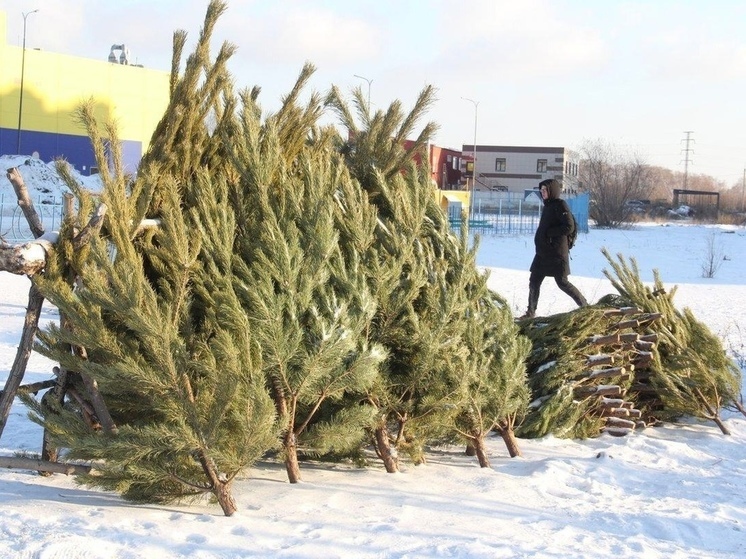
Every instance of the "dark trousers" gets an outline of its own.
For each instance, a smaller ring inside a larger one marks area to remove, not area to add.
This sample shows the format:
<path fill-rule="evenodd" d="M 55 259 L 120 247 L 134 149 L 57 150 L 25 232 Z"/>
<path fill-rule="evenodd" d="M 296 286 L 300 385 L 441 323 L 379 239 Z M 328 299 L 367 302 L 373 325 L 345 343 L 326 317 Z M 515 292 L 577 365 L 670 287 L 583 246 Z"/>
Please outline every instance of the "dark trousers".
<path fill-rule="evenodd" d="M 546 277 L 545 275 L 531 272 L 529 280 L 528 315 L 534 316 L 538 303 L 541 285 Z M 554 279 L 559 289 L 571 297 L 579 307 L 586 306 L 587 302 L 582 294 L 568 279 L 567 275 L 556 275 Z"/>

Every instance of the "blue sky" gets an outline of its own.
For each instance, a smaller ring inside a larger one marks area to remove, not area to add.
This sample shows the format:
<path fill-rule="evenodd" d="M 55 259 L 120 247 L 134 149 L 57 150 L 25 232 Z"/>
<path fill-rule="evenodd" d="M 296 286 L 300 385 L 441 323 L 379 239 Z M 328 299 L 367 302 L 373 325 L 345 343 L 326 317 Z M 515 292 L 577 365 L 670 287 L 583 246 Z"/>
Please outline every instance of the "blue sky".
<path fill-rule="evenodd" d="M 322 93 L 334 84 L 346 91 L 359 86 L 367 93 L 369 79 L 372 105 L 381 109 L 397 98 L 410 108 L 420 90 L 429 83 L 438 89 L 438 98 L 428 117 L 440 125 L 435 144 L 458 149 L 474 140 L 475 106 L 464 97 L 477 101 L 477 144 L 581 147 L 584 143 L 601 139 L 656 165 L 682 171 L 688 153 L 690 173 L 712 174 L 729 186 L 742 182 L 746 165 L 746 30 L 746 2 L 734 0 L 461 0 L 336 1 L 328 0 L 229 0 L 227 12 L 217 24 L 215 48 L 226 39 L 239 47 L 231 66 L 238 87 L 262 86 L 262 107 L 272 111 L 294 82 L 305 60 L 318 67 L 311 86 Z M 188 50 L 195 44 L 208 0 L 117 0 L 0 0 L 0 9 L 6 10 L 8 43 L 21 45 L 24 13 L 39 8 L 27 18 L 27 47 L 105 60 L 112 44 L 126 43 L 136 63 L 163 70 L 170 69 L 172 31 L 184 28 L 189 34 Z M 690 151 L 685 152 L 685 131 L 691 131 Z"/>

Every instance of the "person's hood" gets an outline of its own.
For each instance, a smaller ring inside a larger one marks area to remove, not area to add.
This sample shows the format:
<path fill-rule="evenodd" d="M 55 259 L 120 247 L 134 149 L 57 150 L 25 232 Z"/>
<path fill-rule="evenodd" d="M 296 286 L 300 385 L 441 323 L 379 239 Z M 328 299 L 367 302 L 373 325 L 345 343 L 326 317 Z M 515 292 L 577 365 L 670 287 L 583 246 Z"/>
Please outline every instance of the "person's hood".
<path fill-rule="evenodd" d="M 551 179 L 546 185 L 548 194 L 546 201 L 554 199 L 559 199 L 561 196 L 562 186 L 561 182 L 555 179 Z"/>

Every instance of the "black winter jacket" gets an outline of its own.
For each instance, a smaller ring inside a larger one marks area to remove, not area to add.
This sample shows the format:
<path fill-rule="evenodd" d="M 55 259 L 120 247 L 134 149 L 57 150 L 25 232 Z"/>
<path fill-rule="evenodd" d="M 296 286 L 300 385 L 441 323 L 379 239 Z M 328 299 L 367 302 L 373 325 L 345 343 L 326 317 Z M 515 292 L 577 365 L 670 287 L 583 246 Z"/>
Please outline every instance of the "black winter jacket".
<path fill-rule="evenodd" d="M 547 276 L 566 276 L 570 274 L 568 238 L 573 226 L 573 222 L 568 204 L 560 198 L 559 188 L 550 188 L 548 197 L 544 202 L 544 206 L 534 240 L 536 253 L 530 268 L 531 272 Z"/>

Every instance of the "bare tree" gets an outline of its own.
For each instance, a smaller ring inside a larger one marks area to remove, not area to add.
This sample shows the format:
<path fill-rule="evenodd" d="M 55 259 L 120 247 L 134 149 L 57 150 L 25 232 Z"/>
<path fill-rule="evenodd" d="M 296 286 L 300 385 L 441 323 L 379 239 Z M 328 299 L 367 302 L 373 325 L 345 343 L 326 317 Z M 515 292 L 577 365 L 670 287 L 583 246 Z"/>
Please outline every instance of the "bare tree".
<path fill-rule="evenodd" d="M 705 249 L 704 256 L 701 263 L 702 275 L 703 278 L 714 278 L 716 274 L 726 257 L 723 243 L 717 239 L 714 231 L 710 231 L 705 241 Z"/>
<path fill-rule="evenodd" d="M 650 168 L 638 154 L 627 153 L 624 149 L 602 140 L 586 141 L 581 150 L 580 178 L 591 197 L 590 217 L 601 227 L 618 227 L 630 221 L 636 209 L 626 203 L 631 200 L 650 199 L 651 190 Z"/>

